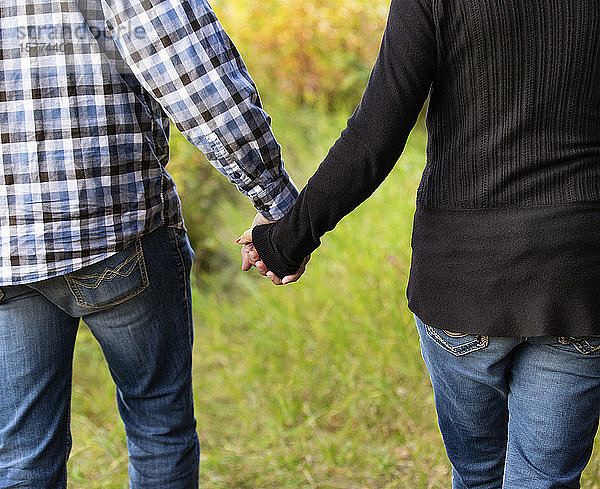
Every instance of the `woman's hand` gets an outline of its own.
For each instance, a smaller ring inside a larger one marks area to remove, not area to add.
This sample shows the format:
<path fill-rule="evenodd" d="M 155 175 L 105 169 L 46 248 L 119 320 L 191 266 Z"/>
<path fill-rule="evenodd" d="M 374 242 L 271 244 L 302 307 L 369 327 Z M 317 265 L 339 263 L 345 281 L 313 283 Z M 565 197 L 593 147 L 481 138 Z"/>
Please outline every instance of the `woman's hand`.
<path fill-rule="evenodd" d="M 242 245 L 241 256 L 242 254 L 242 271 L 248 271 L 254 266 L 260 274 L 267 277 L 276 285 L 284 285 L 295 282 L 300 278 L 305 271 L 306 265 L 310 259 L 310 255 L 305 258 L 301 266 L 293 275 L 289 275 L 282 278 L 278 277 L 272 272 L 268 268 L 261 259 L 252 242 L 252 230 L 256 225 L 267 224 L 272 223 L 258 213 L 252 224 L 251 228 L 246 231 L 236 242 Z"/>

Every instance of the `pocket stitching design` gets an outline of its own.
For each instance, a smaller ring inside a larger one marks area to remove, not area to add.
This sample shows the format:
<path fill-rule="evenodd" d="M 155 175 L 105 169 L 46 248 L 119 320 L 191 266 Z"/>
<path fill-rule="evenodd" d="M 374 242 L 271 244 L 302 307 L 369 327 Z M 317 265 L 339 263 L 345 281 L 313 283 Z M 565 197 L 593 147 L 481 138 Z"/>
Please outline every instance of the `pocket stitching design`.
<path fill-rule="evenodd" d="M 570 344 L 580 353 L 584 355 L 594 355 L 600 351 L 600 345 L 596 346 L 592 346 L 585 338 L 563 337 L 559 337 L 559 341 L 564 344 Z"/>
<path fill-rule="evenodd" d="M 442 330 L 445 334 L 451 337 L 458 338 L 464 337 L 469 335 L 466 333 L 459 333 L 453 332 L 446 330 Z"/>
<path fill-rule="evenodd" d="M 101 275 L 96 274 L 86 275 L 66 275 L 65 279 L 71 292 L 74 296 L 78 305 L 87 309 L 99 309 L 113 306 L 121 303 L 137 295 L 143 291 L 148 287 L 149 283 L 146 266 L 140 239 L 138 238 L 135 243 L 136 251 L 130 255 L 127 259 L 114 269 L 107 268 Z M 138 262 L 142 281 L 142 286 L 131 293 L 114 301 L 100 305 L 93 305 L 86 302 L 83 296 L 76 286 L 79 285 L 87 288 L 94 289 L 98 287 L 102 281 L 99 277 L 105 277 L 109 271 L 112 272 L 111 280 L 118 275 L 126 277 L 130 275 Z M 80 282 L 72 277 L 85 278 L 97 278 L 99 279 L 93 287 Z M 133 263 L 127 274 L 120 273 L 121 269 L 133 259 Z"/>
<path fill-rule="evenodd" d="M 443 348 L 455 356 L 463 356 L 469 353 L 485 348 L 489 343 L 489 336 L 477 335 L 479 337 L 470 342 L 459 346 L 464 350 L 467 345 L 475 345 L 475 347 L 466 349 L 466 351 L 459 351 L 447 342 L 430 326 L 426 325 L 427 332 L 431 338 Z"/>
<path fill-rule="evenodd" d="M 102 274 L 81 275 L 77 274 L 69 274 L 69 280 L 83 287 L 91 289 L 95 289 L 105 280 L 111 280 L 117 276 L 126 277 L 130 275 L 142 255 L 141 250 L 138 248 L 139 240 L 136 244 L 136 252 L 131 254 L 129 257 L 115 268 L 111 268 L 107 267 Z M 96 283 L 93 286 L 81 281 L 86 279 L 97 279 Z M 129 270 L 122 272 L 120 271 L 131 262 L 133 261 Z"/>

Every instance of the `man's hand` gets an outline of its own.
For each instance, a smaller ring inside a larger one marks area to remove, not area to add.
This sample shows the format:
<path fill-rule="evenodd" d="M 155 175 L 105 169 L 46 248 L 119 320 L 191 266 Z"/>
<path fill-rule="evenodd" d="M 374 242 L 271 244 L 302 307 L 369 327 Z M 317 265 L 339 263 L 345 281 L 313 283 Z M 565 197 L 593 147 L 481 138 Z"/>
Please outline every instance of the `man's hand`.
<path fill-rule="evenodd" d="M 268 269 L 266 265 L 261 260 L 257 252 L 252 243 L 252 230 L 256 225 L 267 224 L 274 222 L 265 219 L 262 215 L 257 214 L 250 229 L 246 231 L 237 241 L 238 244 L 242 244 L 242 269 L 246 271 L 250 270 L 254 265 L 260 274 L 267 277 L 276 285 L 285 285 L 297 281 L 305 271 L 306 265 L 310 259 L 310 255 L 307 256 L 298 270 L 293 275 L 289 275 L 281 279 Z"/>
<path fill-rule="evenodd" d="M 237 240 L 238 244 L 243 244 L 241 251 L 242 263 L 242 271 L 249 271 L 259 261 L 259 257 L 252 243 L 252 229 L 258 225 L 267 224 L 274 222 L 265 218 L 259 213 L 257 213 L 252 223 L 251 228 L 244 233 L 242 237 Z"/>

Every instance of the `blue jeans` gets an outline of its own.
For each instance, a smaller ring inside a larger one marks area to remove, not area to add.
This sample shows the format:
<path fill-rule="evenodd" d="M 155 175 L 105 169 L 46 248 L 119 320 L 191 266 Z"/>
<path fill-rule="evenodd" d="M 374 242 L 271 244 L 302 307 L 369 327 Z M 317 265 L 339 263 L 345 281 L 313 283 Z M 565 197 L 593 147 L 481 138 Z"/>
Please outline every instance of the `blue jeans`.
<path fill-rule="evenodd" d="M 105 260 L 64 276 L 25 285 L 0 287 L 0 488 L 41 489 L 64 489 L 66 485 L 66 463 L 71 445 L 69 424 L 73 350 L 79 321 L 83 319 L 101 346 L 116 386 L 117 405 L 126 430 L 131 488 L 137 489 L 193 489 L 198 487 L 199 444 L 195 428 L 191 380 L 192 328 L 190 275 L 193 253 L 185 233 L 174 228 L 162 227 L 138 239 L 133 245 Z"/>
<path fill-rule="evenodd" d="M 415 319 L 420 338 L 422 354 L 431 378 L 440 428 L 453 470 L 453 489 L 543 489 L 578 488 L 581 473 L 589 461 L 598 424 L 600 407 L 600 338 L 541 337 L 517 338 L 459 334 L 427 326 L 415 314 Z"/>

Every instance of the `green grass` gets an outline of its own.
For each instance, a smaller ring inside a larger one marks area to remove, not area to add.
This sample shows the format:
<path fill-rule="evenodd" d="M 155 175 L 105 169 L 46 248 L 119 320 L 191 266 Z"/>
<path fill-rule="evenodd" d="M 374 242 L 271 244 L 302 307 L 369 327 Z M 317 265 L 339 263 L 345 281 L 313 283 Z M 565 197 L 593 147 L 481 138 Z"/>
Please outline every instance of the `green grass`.
<path fill-rule="evenodd" d="M 213 231 L 227 256 L 214 273 L 197 278 L 194 299 L 195 333 L 194 387 L 198 428 L 202 448 L 201 487 L 208 489 L 276 488 L 281 489 L 342 489 L 449 488 L 450 472 L 437 426 L 429 381 L 419 353 L 417 337 L 411 315 L 406 306 L 405 290 L 410 260 L 410 235 L 416 187 L 424 164 L 425 133 L 417 129 L 396 169 L 373 197 L 326 236 L 299 284 L 277 288 L 261 277 L 239 272 L 239 251 L 233 240 L 248 226 L 254 213 L 244 198 L 225 202 L 215 217 Z M 99 349 L 85 327 L 79 336 L 76 353 L 73 410 L 74 449 L 69 464 L 72 489 L 126 488 L 127 460 L 122 426 L 117 416 L 112 385 Z M 300 186 L 312 172 L 344 125 L 344 117 L 320 117 L 307 111 L 290 112 L 272 101 L 275 130 L 285 150 L 286 163 Z M 599 489 L 600 455 L 596 451 L 584 477 L 583 488 Z"/>

